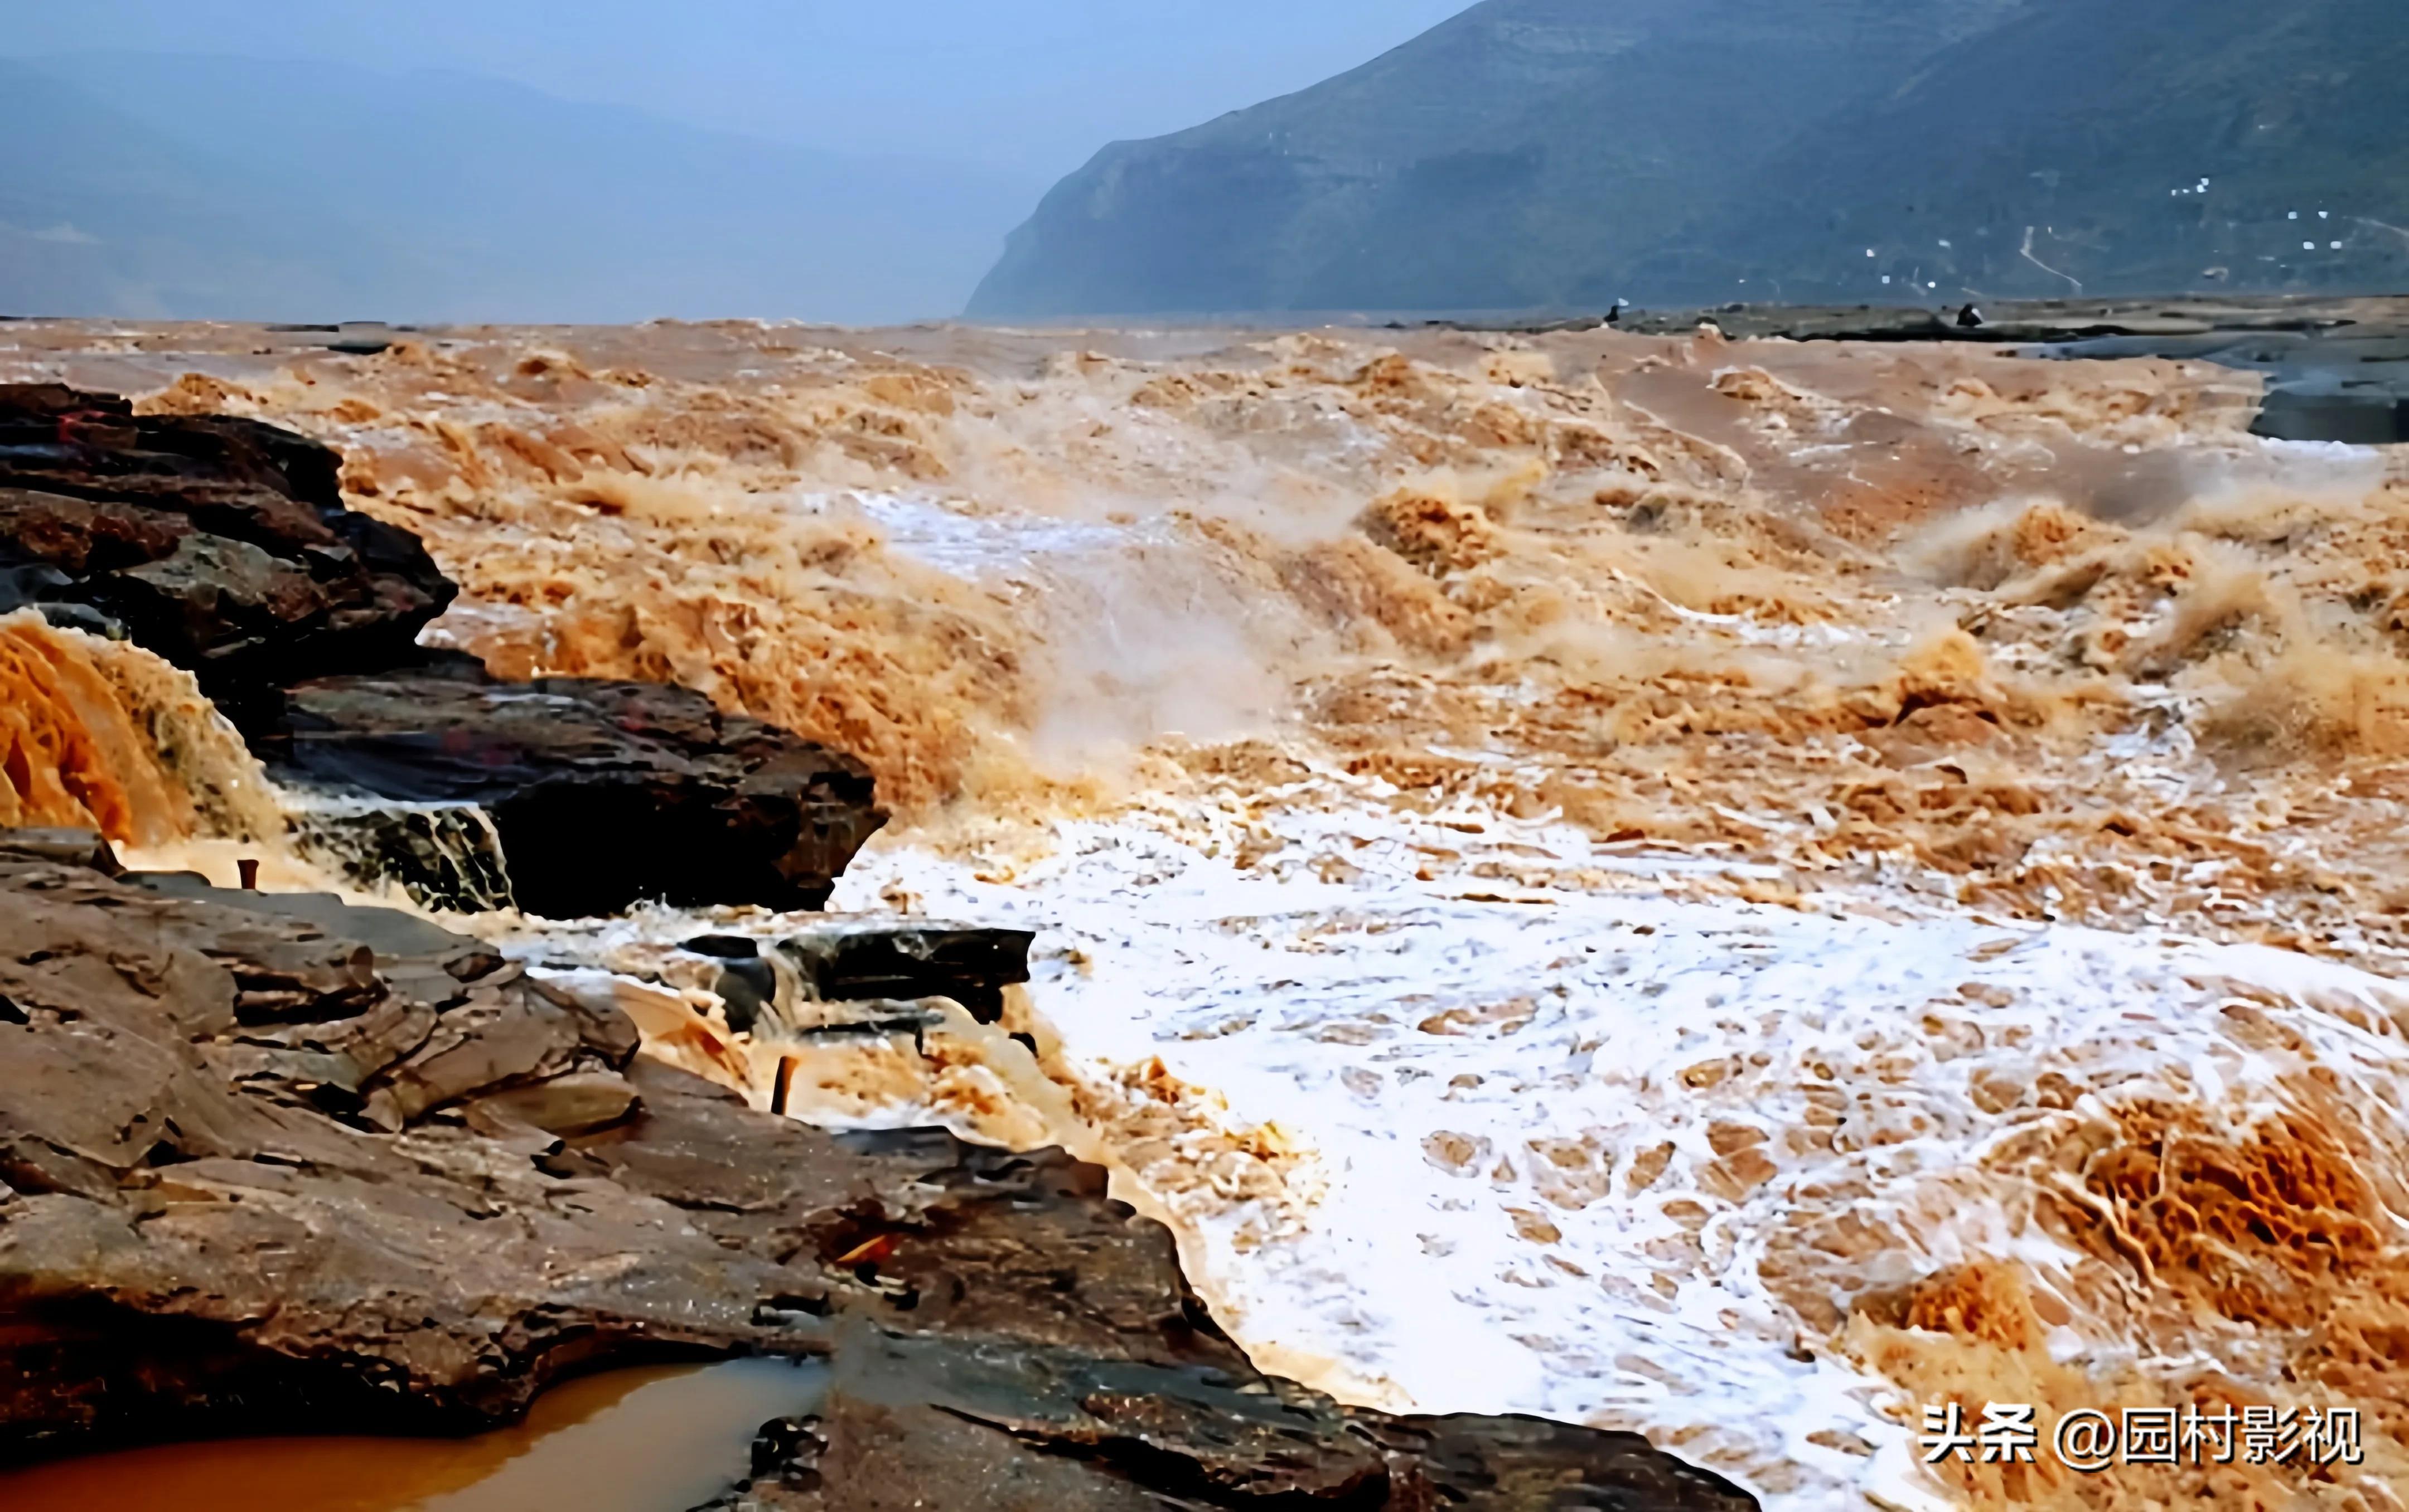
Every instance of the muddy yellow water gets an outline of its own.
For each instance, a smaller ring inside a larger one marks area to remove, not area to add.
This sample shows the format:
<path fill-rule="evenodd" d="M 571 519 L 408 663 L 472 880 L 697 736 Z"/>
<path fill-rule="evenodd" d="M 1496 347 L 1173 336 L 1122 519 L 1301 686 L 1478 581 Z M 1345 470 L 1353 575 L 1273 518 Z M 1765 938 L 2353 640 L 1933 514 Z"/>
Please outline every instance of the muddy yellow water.
<path fill-rule="evenodd" d="M 751 1440 L 763 1421 L 811 1409 L 822 1378 L 817 1366 L 750 1360 L 705 1367 L 671 1367 L 618 1372 L 570 1382 L 541 1398 L 525 1422 L 460 1441 L 354 1437 L 268 1438 L 145 1447 L 0 1474 L 0 1506 L 11 1512 L 680 1512 L 719 1493 L 747 1471 Z"/>
<path fill-rule="evenodd" d="M 1173 1224 L 1217 1318 L 1263 1362 L 1370 1405 L 1526 1413 L 1642 1431 L 1791 1512 L 1839 1505 L 2400 1509 L 2409 1496 L 2409 449 L 2301 446 L 2249 435 L 2258 379 L 2186 362 L 2046 363 L 1983 347 L 1725 342 L 1715 333 L 812 331 L 755 324 L 422 332 L 368 357 L 252 327 L 18 322 L 0 343 L 0 375 L 126 392 L 144 411 L 257 415 L 339 447 L 346 501 L 421 538 L 463 593 L 428 636 L 501 673 L 668 680 L 863 758 L 896 817 L 844 879 L 841 907 L 1025 923 L 1044 930 L 1023 1025 L 1047 1051 L 1035 1096 L 967 1035 L 796 1059 L 797 1106 L 877 1126 L 948 1119 L 1003 1144 L 1052 1141 L 1056 1108 Z M 142 836 L 145 814 L 176 818 L 145 862 L 299 887 L 250 755 L 193 711 L 188 683 L 126 647 L 18 630 L 15 789 L 24 813 Z M 2365 1466 L 2118 1464 L 2093 1476 L 1920 1462 L 1922 1406 L 2353 1411 L 2368 1425 Z M 779 925 L 656 914 L 591 927 L 481 919 L 525 958 L 585 964 L 661 1056 L 750 1087 L 685 938 Z M 313 1505 L 245 1487 L 240 1505 Z"/>

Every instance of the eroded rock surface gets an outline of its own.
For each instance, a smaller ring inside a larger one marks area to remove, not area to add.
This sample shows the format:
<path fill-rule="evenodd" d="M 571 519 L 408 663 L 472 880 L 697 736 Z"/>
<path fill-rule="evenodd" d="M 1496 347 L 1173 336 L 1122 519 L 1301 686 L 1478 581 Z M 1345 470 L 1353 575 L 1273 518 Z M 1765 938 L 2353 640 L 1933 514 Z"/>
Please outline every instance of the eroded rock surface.
<path fill-rule="evenodd" d="M 1400 1418 L 1349 1411 L 1303 1390 L 1194 1365 L 1163 1365 L 1055 1349 L 865 1332 L 845 1340 L 819 1413 L 768 1424 L 755 1447 L 755 1481 L 713 1505 L 735 1512 L 866 1512 L 914 1507 L 976 1506 L 987 1512 L 1047 1512 L 1060 1507 L 1132 1512 L 1219 1507 L 1616 1509 L 1725 1507 L 1753 1505 L 1726 1482 L 1649 1449 L 1641 1438 L 1526 1418 Z"/>
<path fill-rule="evenodd" d="M 820 1415 L 766 1429 L 755 1481 L 727 1504 L 832 1512 L 902 1506 L 1079 1509 L 1314 1505 L 1353 1508 L 1745 1507 L 1748 1496 L 1627 1436 L 1517 1419 L 1398 1419 L 1355 1411 L 1253 1370 L 1185 1287 L 1168 1232 L 1104 1196 L 1102 1173 L 1052 1152 L 1025 1158 L 969 1147 L 942 1133 L 842 1137 L 758 1113 L 719 1089 L 642 1058 L 627 1020 L 543 995 L 485 945 L 410 918 L 318 899 L 219 893 L 187 881 L 108 877 L 57 836 L 0 842 L 0 1454 L 19 1458 L 111 1440 L 210 1433 L 466 1430 L 512 1416 L 561 1372 L 651 1352 L 827 1355 L 836 1382 Z"/>

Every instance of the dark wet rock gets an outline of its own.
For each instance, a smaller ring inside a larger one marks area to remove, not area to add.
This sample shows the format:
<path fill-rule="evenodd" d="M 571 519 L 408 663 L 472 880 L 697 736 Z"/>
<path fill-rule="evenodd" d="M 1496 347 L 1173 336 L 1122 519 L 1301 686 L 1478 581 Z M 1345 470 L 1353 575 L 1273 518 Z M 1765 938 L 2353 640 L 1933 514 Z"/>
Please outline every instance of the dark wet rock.
<path fill-rule="evenodd" d="M 2409 342 L 2402 342 L 2391 376 L 2360 381 L 2316 379 L 2277 384 L 2265 396 L 2252 433 L 2272 439 L 2376 446 L 2409 442 Z"/>
<path fill-rule="evenodd" d="M 724 962 L 711 988 L 719 997 L 728 1027 L 739 1033 L 751 1032 L 776 1001 L 778 984 L 774 968 L 760 954 L 760 942 L 746 936 L 706 934 L 681 943 L 681 950 Z"/>
<path fill-rule="evenodd" d="M 127 633 L 124 625 L 90 605 L 75 601 L 75 579 L 43 562 L 9 562 L 0 559 L 0 614 L 36 607 L 51 624 L 110 639 L 124 639 Z M 1 559 L 7 554 L 0 549 Z"/>
<path fill-rule="evenodd" d="M 744 1488 L 707 1505 L 712 1508 L 732 1507 L 761 1497 L 818 1491 L 824 1481 L 819 1467 L 829 1447 L 824 1418 L 816 1413 L 794 1418 L 772 1419 L 758 1430 L 751 1448 L 751 1473 Z"/>
<path fill-rule="evenodd" d="M 233 416 L 136 415 L 124 398 L 53 385 L 0 385 L 0 612 L 30 604 L 60 623 L 130 639 L 196 674 L 204 689 L 281 773 L 329 790 L 297 823 L 298 848 L 355 876 L 397 883 L 426 905 L 473 912 L 512 903 L 553 917 L 613 912 L 641 899 L 816 909 L 857 848 L 883 821 L 868 770 L 847 757 L 671 686 L 565 680 L 505 685 L 471 658 L 421 650 L 415 639 L 456 594 L 414 537 L 342 505 L 337 453 L 292 431 Z M 499 855 L 481 826 L 490 813 Z"/>
<path fill-rule="evenodd" d="M 728 961 L 714 981 L 714 990 L 722 1001 L 723 1012 L 731 1030 L 737 1032 L 751 1032 L 774 1003 L 777 985 L 774 971 L 766 960 L 757 959 Z"/>
<path fill-rule="evenodd" d="M 775 1002 L 778 984 L 774 968 L 760 954 L 760 942 L 746 936 L 710 934 L 690 939 L 680 943 L 684 951 L 724 962 L 712 988 L 720 999 L 729 1028 L 738 1032 L 750 1032 Z"/>
<path fill-rule="evenodd" d="M 16 848 L 0 833 L 0 990 L 20 1012 L 0 1017 L 0 1459 L 167 1435 L 469 1430 L 512 1418 L 560 1373 L 665 1353 L 825 1356 L 832 1385 L 818 1414 L 765 1429 L 750 1482 L 721 1505 L 842 1512 L 913 1506 L 1067 1512 L 1190 1506 L 1736 1509 L 1753 1505 L 1743 1493 L 1628 1436 L 1509 1418 L 1398 1419 L 1352 1410 L 1254 1371 L 1182 1281 L 1169 1232 L 1105 1196 L 1104 1173 L 1061 1156 L 976 1149 L 938 1132 L 838 1136 L 757 1112 L 716 1087 L 638 1056 L 625 1019 L 554 1001 L 477 941 L 380 911 L 163 881 L 148 886 L 60 860 L 54 836 Z"/>
<path fill-rule="evenodd" d="M 521 684 L 497 683 L 463 657 L 411 670 L 315 680 L 289 689 L 281 718 L 254 742 L 280 773 L 322 786 L 426 803 L 475 804 L 492 817 L 518 906 L 548 917 L 607 914 L 649 898 L 686 906 L 744 901 L 790 910 L 820 907 L 845 864 L 883 821 L 869 771 L 858 762 L 761 722 L 720 713 L 700 694 L 659 684 L 554 679 Z"/>
<path fill-rule="evenodd" d="M 881 918 L 829 918 L 778 943 L 778 953 L 795 967 L 806 998 L 822 1002 L 950 998 L 982 1022 L 993 1023 L 1002 1015 L 1003 986 L 1028 982 L 1032 932 L 987 927 Z"/>
<path fill-rule="evenodd" d="M 867 1512 L 884 1508 L 975 1506 L 986 1512 L 1161 1512 L 1167 1508 L 1326 1506 L 1335 1509 L 1493 1512 L 1538 1508 L 1726 1509 L 1754 1505 L 1728 1483 L 1655 1451 L 1642 1438 L 1517 1418 L 1398 1418 L 1346 1409 L 1301 1388 L 1193 1364 L 1162 1365 L 1049 1348 L 1005 1346 L 865 1329 L 842 1334 L 826 1396 L 815 1414 L 767 1423 L 755 1442 L 755 1480 L 714 1505 L 763 1512 Z"/>
<path fill-rule="evenodd" d="M 298 435 L 260 422 L 226 416 L 135 415 L 126 399 L 52 384 L 0 385 L 0 568 L 13 569 L 11 590 L 25 601 L 70 606 L 121 626 L 141 644 L 196 672 L 209 691 L 235 713 L 264 689 L 346 667 L 387 665 L 411 655 L 419 631 L 449 604 L 455 592 L 414 537 L 342 506 L 336 453 Z"/>
<path fill-rule="evenodd" d="M 1004 986 L 1027 982 L 1033 931 L 883 916 L 829 916 L 769 944 L 751 937 L 717 934 L 689 938 L 680 948 L 722 963 L 714 986 L 733 1030 L 747 1032 L 767 1017 L 786 1031 L 802 1035 L 918 1032 L 942 1020 L 921 1005 L 930 999 L 950 999 L 982 1023 L 996 1023 L 1002 1015 Z"/>

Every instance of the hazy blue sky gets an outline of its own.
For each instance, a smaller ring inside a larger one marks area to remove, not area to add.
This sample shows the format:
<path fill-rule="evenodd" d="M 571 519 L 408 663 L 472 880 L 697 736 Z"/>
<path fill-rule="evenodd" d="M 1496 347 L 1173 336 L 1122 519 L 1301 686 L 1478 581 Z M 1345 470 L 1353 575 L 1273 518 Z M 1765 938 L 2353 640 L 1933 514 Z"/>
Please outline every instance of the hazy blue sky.
<path fill-rule="evenodd" d="M 0 51 L 27 56 L 94 48 L 330 59 L 382 69 L 450 68 L 496 75 L 573 98 L 632 105 L 699 123 L 849 151 L 896 151 L 974 158 L 1049 179 L 1071 170 L 1108 140 L 1161 134 L 1316 81 L 1364 61 L 1466 7 L 1469 0 L 879 0 L 873 4 L 798 0 L 0 0 Z"/>

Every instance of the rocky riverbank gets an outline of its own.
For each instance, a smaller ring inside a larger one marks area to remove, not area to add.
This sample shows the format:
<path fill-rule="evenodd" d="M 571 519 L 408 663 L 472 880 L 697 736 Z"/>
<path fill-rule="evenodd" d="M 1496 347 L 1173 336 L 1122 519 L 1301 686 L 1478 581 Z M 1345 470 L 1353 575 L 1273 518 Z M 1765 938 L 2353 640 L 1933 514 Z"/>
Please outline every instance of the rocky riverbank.
<path fill-rule="evenodd" d="M 276 425 L 220 415 L 137 414 L 124 398 L 51 384 L 0 385 L 0 613 L 33 606 L 56 625 L 130 641 L 188 672 L 281 780 L 316 792 L 484 811 L 510 872 L 504 897 L 481 888 L 475 905 L 510 901 L 553 917 L 612 913 L 640 899 L 816 909 L 858 845 L 884 822 L 868 770 L 852 758 L 666 684 L 569 679 L 499 684 L 474 658 L 419 648 L 418 635 L 457 595 L 413 535 L 344 507 L 336 452 Z M 141 838 L 86 800 L 73 772 L 44 785 L 30 776 L 67 738 L 27 736 L 26 785 L 53 791 L 13 795 L 20 819 L 97 825 L 122 842 Z M 437 904 L 464 900 L 437 869 L 411 870 L 385 846 L 386 878 Z M 94 696 L 86 691 L 58 723 L 89 727 Z"/>
<path fill-rule="evenodd" d="M 516 903 L 553 917 L 612 913 L 639 899 L 813 909 L 884 815 L 859 762 L 673 686 L 574 679 L 500 683 L 472 657 L 415 645 L 455 591 L 409 534 L 343 508 L 335 453 L 270 425 L 210 416 L 147 416 L 107 396 L 41 384 L 0 389 L 0 550 L 9 621 L 7 818 L 69 824 L 0 833 L 0 1461 L 161 1438 L 305 1433 L 458 1433 L 510 1420 L 560 1376 L 628 1361 L 757 1354 L 827 1359 L 831 1381 L 819 1412 L 763 1428 L 753 1475 L 719 1505 L 801 1509 L 1237 1506 L 1743 1508 L 1751 1497 L 1629 1435 L 1518 1418 L 1407 1418 L 1358 1410 L 1255 1370 L 1181 1276 L 1171 1232 L 1105 1196 L 1106 1174 L 1055 1151 L 1011 1156 L 930 1131 L 844 1136 L 804 1126 L 642 1053 L 643 1033 L 609 998 L 533 975 L 482 940 L 331 896 L 222 889 L 189 872 L 127 873 L 108 844 L 206 827 L 159 733 L 175 722 L 107 670 L 123 641 L 191 675 L 185 734 L 224 713 L 277 785 L 342 796 L 416 835 L 426 809 L 472 811 L 492 828 Z M 872 1017 L 940 994 L 990 1021 L 1027 970 L 1028 933 L 836 921 L 760 958 L 749 940 L 692 941 L 729 1005 L 873 998 Z M 432 902 L 445 881 L 397 843 L 373 857 Z"/>
<path fill-rule="evenodd" d="M 118 874 L 95 836 L 0 833 L 0 1452 L 17 1458 L 161 1435 L 466 1430 L 509 1418 L 561 1374 L 642 1357 L 752 1353 L 827 1357 L 834 1374 L 820 1413 L 766 1428 L 752 1484 L 724 1505 L 801 1509 L 1242 1506 L 1744 1508 L 1747 1495 L 1626 1435 L 1517 1418 L 1410 1418 L 1354 1410 L 1252 1369 L 1181 1278 L 1169 1231 L 1104 1196 L 1103 1173 L 1056 1153 L 1009 1156 L 931 1132 L 843 1137 L 754 1110 L 725 1090 L 644 1058 L 624 1015 L 540 985 L 482 943 L 397 913 Z"/>
<path fill-rule="evenodd" d="M 2409 301 L 2397 296 L 2295 295 L 1969 301 L 1939 309 L 1869 305 L 1817 307 L 1738 304 L 1678 311 L 1617 311 L 1617 325 L 1637 334 L 1686 335 L 1708 324 L 1735 339 L 1984 343 L 2062 359 L 2158 358 L 2198 360 L 2263 376 L 2266 387 L 2252 430 L 2270 439 L 2380 446 L 2409 440 Z"/>

